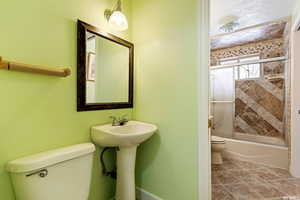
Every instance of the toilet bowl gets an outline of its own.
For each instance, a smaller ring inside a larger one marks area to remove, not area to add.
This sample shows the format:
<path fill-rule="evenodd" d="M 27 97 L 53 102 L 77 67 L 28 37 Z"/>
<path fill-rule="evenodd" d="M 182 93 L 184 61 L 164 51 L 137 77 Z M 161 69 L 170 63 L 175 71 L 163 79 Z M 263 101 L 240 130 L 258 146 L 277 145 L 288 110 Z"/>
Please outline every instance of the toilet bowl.
<path fill-rule="evenodd" d="M 212 156 L 211 160 L 212 164 L 222 164 L 223 162 L 222 153 L 225 148 L 225 140 L 223 138 L 215 136 L 211 136 L 211 144 Z"/>
<path fill-rule="evenodd" d="M 90 143 L 85 143 L 62 148 L 37 154 L 12 161 L 7 164 L 6 169 L 10 174 L 17 200 L 87 200 L 89 196 L 89 192 L 91 179 L 93 157 L 93 153 L 95 150 L 95 146 Z"/>

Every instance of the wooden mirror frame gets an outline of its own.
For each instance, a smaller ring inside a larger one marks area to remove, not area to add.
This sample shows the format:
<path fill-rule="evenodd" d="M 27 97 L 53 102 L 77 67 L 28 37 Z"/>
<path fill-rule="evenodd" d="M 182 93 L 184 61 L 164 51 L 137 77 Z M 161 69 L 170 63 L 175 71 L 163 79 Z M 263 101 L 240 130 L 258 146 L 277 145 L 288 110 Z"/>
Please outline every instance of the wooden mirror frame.
<path fill-rule="evenodd" d="M 134 60 L 133 62 L 134 56 L 134 45 L 131 43 L 125 40 L 113 35 L 101 30 L 98 28 L 88 24 L 78 19 L 77 26 L 77 111 L 102 110 L 110 109 L 131 108 L 133 107 L 133 74 Z M 123 46 L 127 47 L 129 50 L 129 69 L 128 98 L 128 102 L 118 102 L 96 103 L 86 103 L 86 80 L 87 66 L 86 58 L 87 60 L 86 49 L 86 32 L 88 31 L 98 36 L 109 40 Z"/>

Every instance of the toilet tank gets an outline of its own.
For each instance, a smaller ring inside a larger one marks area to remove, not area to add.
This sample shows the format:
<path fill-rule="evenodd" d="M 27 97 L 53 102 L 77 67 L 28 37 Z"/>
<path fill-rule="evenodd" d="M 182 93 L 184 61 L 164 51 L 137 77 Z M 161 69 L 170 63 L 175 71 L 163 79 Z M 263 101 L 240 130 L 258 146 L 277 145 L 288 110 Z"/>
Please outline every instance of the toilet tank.
<path fill-rule="evenodd" d="M 50 151 L 40 153 L 12 161 L 7 164 L 7 169 L 10 173 L 17 200 L 88 200 L 91 178 L 93 157 L 93 153 L 95 150 L 95 146 L 89 142 L 85 144 L 80 144 Z"/>

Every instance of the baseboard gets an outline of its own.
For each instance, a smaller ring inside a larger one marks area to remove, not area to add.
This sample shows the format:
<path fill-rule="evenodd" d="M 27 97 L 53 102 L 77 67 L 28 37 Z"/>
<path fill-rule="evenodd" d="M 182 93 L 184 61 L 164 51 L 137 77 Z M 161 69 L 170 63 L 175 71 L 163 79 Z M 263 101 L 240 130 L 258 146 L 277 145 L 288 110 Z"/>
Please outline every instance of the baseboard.
<path fill-rule="evenodd" d="M 144 190 L 144 189 L 137 187 L 136 188 L 136 200 L 163 200 L 163 199 L 149 192 Z M 110 198 L 110 200 L 115 200 L 115 197 L 111 197 L 113 198 Z"/>
<path fill-rule="evenodd" d="M 144 189 L 137 187 L 136 190 L 136 196 L 137 200 L 163 200 L 163 199 L 149 192 L 144 190 Z"/>

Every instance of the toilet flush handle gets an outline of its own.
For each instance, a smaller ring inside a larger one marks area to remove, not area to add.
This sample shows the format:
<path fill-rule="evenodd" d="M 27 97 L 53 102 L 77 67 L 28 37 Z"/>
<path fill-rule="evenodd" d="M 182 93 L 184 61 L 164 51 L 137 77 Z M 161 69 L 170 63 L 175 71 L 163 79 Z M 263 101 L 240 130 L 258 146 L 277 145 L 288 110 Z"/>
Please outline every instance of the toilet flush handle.
<path fill-rule="evenodd" d="M 26 175 L 26 177 L 30 177 L 30 176 L 38 174 L 41 178 L 43 178 L 47 176 L 48 174 L 48 170 L 47 169 L 44 169 L 34 172 L 31 173 Z"/>

